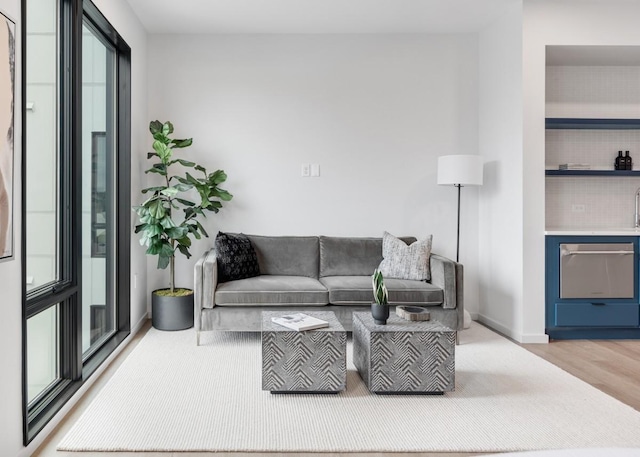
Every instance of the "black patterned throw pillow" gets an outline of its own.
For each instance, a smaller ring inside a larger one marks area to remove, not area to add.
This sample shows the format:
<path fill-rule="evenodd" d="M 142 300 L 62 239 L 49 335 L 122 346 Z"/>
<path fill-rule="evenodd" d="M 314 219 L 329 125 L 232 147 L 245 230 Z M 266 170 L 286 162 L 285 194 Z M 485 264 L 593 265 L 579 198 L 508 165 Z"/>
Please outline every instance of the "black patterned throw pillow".
<path fill-rule="evenodd" d="M 223 282 L 253 277 L 260 275 L 256 253 L 249 239 L 244 234 L 231 234 L 218 232 L 215 242 L 218 270 L 218 281 Z"/>

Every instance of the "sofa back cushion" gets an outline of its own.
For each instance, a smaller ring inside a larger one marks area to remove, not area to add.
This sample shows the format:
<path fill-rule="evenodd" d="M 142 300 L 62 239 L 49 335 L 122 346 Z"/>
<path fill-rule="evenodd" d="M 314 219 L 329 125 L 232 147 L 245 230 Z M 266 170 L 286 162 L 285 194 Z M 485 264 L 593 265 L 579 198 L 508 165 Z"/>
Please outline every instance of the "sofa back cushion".
<path fill-rule="evenodd" d="M 378 267 L 383 258 L 382 253 L 382 238 L 329 237 L 327 236 L 320 236 L 320 277 L 333 276 L 353 276 L 372 275 L 374 270 Z M 416 241 L 415 237 L 401 237 L 402 240 L 408 243 Z"/>
<path fill-rule="evenodd" d="M 269 236 L 247 235 L 256 252 L 261 275 L 268 275 L 303 276 L 318 279 L 319 261 L 319 250 L 318 237 L 312 236 Z"/>

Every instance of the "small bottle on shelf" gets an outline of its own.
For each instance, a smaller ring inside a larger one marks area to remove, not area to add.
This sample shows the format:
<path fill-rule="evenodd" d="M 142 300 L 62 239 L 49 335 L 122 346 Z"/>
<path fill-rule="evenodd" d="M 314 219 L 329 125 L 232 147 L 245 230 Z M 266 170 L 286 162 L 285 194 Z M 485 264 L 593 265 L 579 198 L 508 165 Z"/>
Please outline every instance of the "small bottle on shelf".
<path fill-rule="evenodd" d="M 632 170 L 633 168 L 633 164 L 632 159 L 629 154 L 629 151 L 625 151 L 625 169 L 628 170 Z"/>
<path fill-rule="evenodd" d="M 623 165 L 625 164 L 625 159 L 622 155 L 622 150 L 618 151 L 618 156 L 615 158 L 614 167 L 615 170 L 621 170 L 627 168 Z"/>

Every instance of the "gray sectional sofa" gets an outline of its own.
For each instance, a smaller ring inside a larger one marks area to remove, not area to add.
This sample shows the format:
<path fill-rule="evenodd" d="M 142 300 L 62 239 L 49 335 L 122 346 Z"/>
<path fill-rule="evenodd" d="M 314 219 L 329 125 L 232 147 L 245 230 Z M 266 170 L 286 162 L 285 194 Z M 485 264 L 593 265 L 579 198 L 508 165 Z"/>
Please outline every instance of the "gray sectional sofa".
<path fill-rule="evenodd" d="M 382 260 L 382 238 L 363 238 L 316 236 L 268 236 L 246 235 L 255 249 L 260 271 L 260 276 L 218 283 L 218 268 L 215 248 L 208 251 L 195 264 L 194 305 L 194 324 L 199 345 L 200 332 L 216 330 L 231 331 L 261 331 L 261 312 L 267 310 L 290 311 L 333 311 L 347 331 L 352 329 L 352 312 L 368 310 L 373 299 L 371 276 Z M 461 330 L 463 325 L 463 269 L 461 264 L 432 253 L 430 258 L 431 282 L 399 279 L 384 279 L 389 292 L 389 305 L 410 304 L 429 308 L 432 318 L 455 330 Z M 401 238 L 410 245 L 416 238 Z"/>

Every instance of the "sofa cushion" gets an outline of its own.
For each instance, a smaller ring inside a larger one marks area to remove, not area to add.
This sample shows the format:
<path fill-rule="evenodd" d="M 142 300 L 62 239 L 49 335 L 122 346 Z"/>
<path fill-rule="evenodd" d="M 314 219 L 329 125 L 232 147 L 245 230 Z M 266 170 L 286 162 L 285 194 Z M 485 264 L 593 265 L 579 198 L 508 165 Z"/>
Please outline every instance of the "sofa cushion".
<path fill-rule="evenodd" d="M 391 278 L 413 280 L 431 280 L 430 273 L 429 259 L 431 252 L 432 235 L 429 235 L 426 239 L 417 241 L 409 245 L 402 240 L 394 236 L 387 232 L 384 232 L 382 250 L 382 254 L 384 258 L 380 264 L 379 268 L 385 279 Z"/>
<path fill-rule="evenodd" d="M 256 277 L 223 283 L 219 283 L 215 293 L 215 302 L 217 306 L 234 305 L 280 305 L 315 306 L 328 304 L 328 291 L 317 279 L 299 276 L 262 275 Z"/>
<path fill-rule="evenodd" d="M 249 240 L 245 235 L 239 234 L 231 234 L 218 232 L 215 242 L 218 272 L 218 282 L 224 282 L 258 276 L 260 273 L 256 253 Z"/>
<path fill-rule="evenodd" d="M 329 290 L 329 303 L 334 304 L 344 305 L 359 304 L 369 304 L 373 302 L 372 278 L 368 276 L 337 276 L 321 277 L 320 282 Z M 410 304 L 426 306 L 434 306 L 441 305 L 443 301 L 443 291 L 438 287 L 426 282 L 410 280 L 392 279 L 384 279 L 389 295 L 389 304 L 393 305 L 404 304 Z"/>
<path fill-rule="evenodd" d="M 383 259 L 382 252 L 382 238 L 331 237 L 325 236 L 320 236 L 320 277 L 331 276 L 344 276 L 351 275 L 355 276 L 364 275 L 371 275 Z M 413 243 L 416 239 L 412 237 L 401 238 L 408 243 Z"/>
<path fill-rule="evenodd" d="M 261 275 L 277 275 L 304 276 L 317 279 L 319 267 L 319 250 L 318 237 L 312 236 L 307 237 L 301 236 L 267 236 L 247 235 L 256 252 Z"/>

